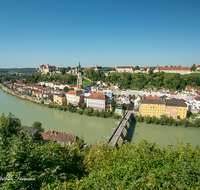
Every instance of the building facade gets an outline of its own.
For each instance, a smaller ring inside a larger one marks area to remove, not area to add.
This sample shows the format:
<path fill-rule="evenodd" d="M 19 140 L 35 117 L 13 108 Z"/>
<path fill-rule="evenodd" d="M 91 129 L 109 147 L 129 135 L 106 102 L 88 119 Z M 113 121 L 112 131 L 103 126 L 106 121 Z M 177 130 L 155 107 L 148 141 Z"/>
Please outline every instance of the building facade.
<path fill-rule="evenodd" d="M 109 96 L 108 98 L 106 95 L 99 93 L 101 94 L 95 93 L 91 94 L 91 95 L 87 97 L 86 102 L 86 106 L 89 107 L 93 108 L 94 109 L 104 110 L 106 111 L 111 110 L 111 104 L 109 100 Z"/>
<path fill-rule="evenodd" d="M 116 66 L 116 72 L 122 73 L 123 72 L 134 73 L 134 71 L 133 66 Z"/>
<path fill-rule="evenodd" d="M 178 115 L 181 119 L 183 119 L 187 117 L 187 105 L 183 100 L 171 99 L 173 100 L 167 99 L 164 100 L 160 99 L 142 99 L 140 105 L 140 115 L 144 117 L 144 116 L 148 116 L 152 117 L 154 116 L 159 118 L 162 116 L 160 115 L 165 115 L 168 117 L 172 117 L 175 119 L 177 119 Z"/>
<path fill-rule="evenodd" d="M 83 102 L 84 92 L 82 90 L 72 91 L 73 90 L 69 91 L 66 93 L 67 105 L 70 103 L 76 106 L 79 106 L 80 107 Z"/>
<path fill-rule="evenodd" d="M 54 104 L 56 104 L 61 105 L 66 104 L 66 98 L 65 94 L 61 93 L 62 94 L 54 94 L 53 97 Z"/>
<path fill-rule="evenodd" d="M 54 66 L 50 66 L 49 64 L 45 65 L 40 65 L 39 68 L 38 72 L 42 72 L 42 74 L 45 74 L 54 72 L 58 72 L 58 67 Z"/>
<path fill-rule="evenodd" d="M 96 66 L 94 70 L 97 71 L 101 72 L 102 71 L 102 67 L 97 65 Z"/>
<path fill-rule="evenodd" d="M 159 67 L 158 65 L 154 71 L 154 73 L 160 72 L 171 73 L 188 74 L 190 74 L 191 73 L 190 68 L 191 67 Z"/>

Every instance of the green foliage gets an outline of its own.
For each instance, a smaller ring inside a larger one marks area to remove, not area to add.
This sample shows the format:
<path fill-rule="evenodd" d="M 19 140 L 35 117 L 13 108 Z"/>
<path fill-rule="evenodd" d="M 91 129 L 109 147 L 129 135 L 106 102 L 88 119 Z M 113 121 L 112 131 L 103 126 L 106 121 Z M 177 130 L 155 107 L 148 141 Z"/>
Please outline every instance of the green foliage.
<path fill-rule="evenodd" d="M 86 103 L 82 103 L 81 108 L 83 110 L 85 110 L 86 106 Z"/>
<path fill-rule="evenodd" d="M 135 70 L 140 70 L 139 66 L 135 66 L 134 69 Z"/>
<path fill-rule="evenodd" d="M 65 69 L 64 67 L 60 69 L 61 74 L 64 75 L 65 73 L 66 67 Z"/>
<path fill-rule="evenodd" d="M 82 115 L 83 114 L 83 110 L 78 109 L 80 110 L 77 111 L 78 114 Z"/>
<path fill-rule="evenodd" d="M 44 101 L 43 100 L 39 103 L 44 104 Z"/>
<path fill-rule="evenodd" d="M 114 113 L 116 108 L 116 101 L 115 103 L 114 99 L 111 100 L 111 106 L 113 114 Z"/>
<path fill-rule="evenodd" d="M 196 64 L 194 63 L 191 67 L 191 71 L 196 71 Z"/>
<path fill-rule="evenodd" d="M 59 110 L 63 110 L 63 107 L 59 105 L 58 108 Z"/>
<path fill-rule="evenodd" d="M 100 115 L 99 110 L 94 110 L 93 115 L 97 117 L 101 116 Z"/>
<path fill-rule="evenodd" d="M 89 107 L 87 107 L 84 111 L 84 113 L 88 116 L 92 116 L 94 109 Z"/>
<path fill-rule="evenodd" d="M 109 109 L 106 115 L 107 118 L 112 117 L 112 114 Z"/>
<path fill-rule="evenodd" d="M 44 129 L 42 127 L 42 123 L 38 122 L 34 122 L 32 125 L 32 127 L 38 129 L 39 132 L 44 132 Z"/>
<path fill-rule="evenodd" d="M 44 81 L 53 82 L 51 81 L 57 82 L 63 84 L 76 84 L 77 82 L 77 75 L 75 75 L 67 74 L 67 73 L 63 75 L 61 74 L 57 74 L 51 75 L 51 76 L 46 74 L 42 74 L 39 72 L 32 75 L 28 76 L 26 79 L 25 83 L 35 83 Z"/>
<path fill-rule="evenodd" d="M 66 85 L 63 89 L 63 91 L 68 92 L 69 90 L 69 89 Z"/>
<path fill-rule="evenodd" d="M 8 113 L 10 114 L 6 117 L 3 113 L 1 116 L 0 119 L 0 133 L 1 137 L 6 138 L 6 137 L 10 137 L 14 135 L 17 135 L 21 130 L 22 129 L 21 124 L 19 119 L 14 117 L 15 116 L 11 114 L 13 113 Z"/>
<path fill-rule="evenodd" d="M 10 82 L 11 83 L 13 84 L 17 81 L 15 79 L 11 79 Z"/>
<path fill-rule="evenodd" d="M 83 78 L 83 85 L 81 86 L 89 86 L 93 84 L 89 81 Z"/>
<path fill-rule="evenodd" d="M 179 143 L 178 147 L 174 147 L 170 145 L 162 150 L 159 147 L 157 143 L 150 143 L 146 140 L 142 140 L 139 144 L 129 143 L 122 144 L 117 151 L 114 147 L 110 147 L 100 142 L 91 148 L 84 161 L 88 175 L 78 180 L 64 184 L 58 182 L 50 184 L 47 188 L 51 189 L 56 188 L 65 189 L 63 188 L 72 189 L 199 189 L 199 168 L 200 166 L 199 157 L 200 150 L 198 146 L 194 149 L 188 144 Z"/>
<path fill-rule="evenodd" d="M 24 134 L 20 132 L 20 121 L 11 114 L 6 118 L 3 113 L 0 121 L 0 158 L 1 162 L 0 169 L 0 176 L 13 179 L 9 181 L 4 181 L 0 180 L 0 187 L 3 189 L 199 189 L 200 148 L 197 146 L 193 149 L 189 143 L 184 144 L 178 141 L 179 146 L 168 145 L 166 148 L 160 149 L 157 143 L 150 143 L 144 139 L 138 144 L 128 143 L 121 144 L 117 151 L 116 148 L 100 142 L 85 149 L 83 140 L 81 138 L 76 142 L 72 143 L 70 147 L 61 145 L 52 141 L 48 143 L 41 143 L 28 133 Z M 19 180 L 19 178 L 28 178 L 33 180 Z"/>
<path fill-rule="evenodd" d="M 145 116 L 144 119 L 144 120 L 148 125 L 151 121 L 151 117 L 149 116 Z"/>
<path fill-rule="evenodd" d="M 73 112 L 74 108 L 74 107 L 70 102 L 67 106 L 67 109 L 71 112 Z"/>
<path fill-rule="evenodd" d="M 53 108 L 54 107 L 50 102 L 48 105 L 48 108 Z"/>

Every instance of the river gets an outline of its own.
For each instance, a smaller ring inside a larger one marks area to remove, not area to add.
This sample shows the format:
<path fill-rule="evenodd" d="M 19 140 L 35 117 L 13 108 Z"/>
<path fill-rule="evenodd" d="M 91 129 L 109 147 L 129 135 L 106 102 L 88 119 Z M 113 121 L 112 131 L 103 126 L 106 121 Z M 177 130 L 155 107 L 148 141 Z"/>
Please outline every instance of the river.
<path fill-rule="evenodd" d="M 80 137 L 83 137 L 86 143 L 89 144 L 97 142 L 98 140 L 107 142 L 108 140 L 102 137 L 111 135 L 113 128 L 117 126 L 117 120 L 105 118 L 89 117 L 84 115 L 80 115 L 73 113 L 66 112 L 48 108 L 44 106 L 20 99 L 4 92 L 4 91 L 0 89 L 0 116 L 3 112 L 7 116 L 10 112 L 16 117 L 20 119 L 22 124 L 27 126 L 31 126 L 35 121 L 42 122 L 42 127 L 46 130 L 54 130 L 74 134 Z M 177 139 L 183 142 L 189 142 L 193 147 L 197 145 L 200 141 L 200 129 L 169 126 L 154 125 L 150 124 L 138 123 L 133 123 L 130 127 L 130 131 L 125 136 L 128 141 L 133 141 L 136 143 L 138 143 L 144 138 L 152 142 L 158 143 L 160 147 L 166 147 L 168 144 L 177 145 Z"/>

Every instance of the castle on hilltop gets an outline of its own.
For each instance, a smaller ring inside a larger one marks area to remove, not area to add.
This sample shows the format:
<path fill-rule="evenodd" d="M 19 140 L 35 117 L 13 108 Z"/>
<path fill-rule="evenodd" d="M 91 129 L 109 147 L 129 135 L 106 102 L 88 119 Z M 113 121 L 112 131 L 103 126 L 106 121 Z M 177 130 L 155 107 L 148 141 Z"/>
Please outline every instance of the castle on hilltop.
<path fill-rule="evenodd" d="M 39 68 L 38 72 L 42 72 L 42 74 L 48 74 L 46 73 L 53 74 L 59 72 L 58 69 L 59 68 L 55 66 L 51 66 L 48 64 L 46 65 L 40 65 Z"/>

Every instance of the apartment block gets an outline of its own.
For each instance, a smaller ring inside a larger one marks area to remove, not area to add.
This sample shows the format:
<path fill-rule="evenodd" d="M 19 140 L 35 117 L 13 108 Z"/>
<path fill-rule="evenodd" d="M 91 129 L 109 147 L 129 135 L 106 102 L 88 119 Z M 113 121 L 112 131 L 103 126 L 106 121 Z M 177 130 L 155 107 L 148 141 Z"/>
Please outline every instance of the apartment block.
<path fill-rule="evenodd" d="M 173 100 L 167 99 L 164 100 L 160 99 L 142 99 L 140 105 L 140 115 L 144 117 L 145 116 L 149 116 L 151 117 L 155 116 L 159 118 L 160 118 L 161 115 L 165 115 L 168 117 L 172 117 L 176 120 L 179 115 L 181 119 L 182 119 L 186 118 L 187 114 L 187 107 L 186 103 L 182 100 L 172 99 Z"/>

